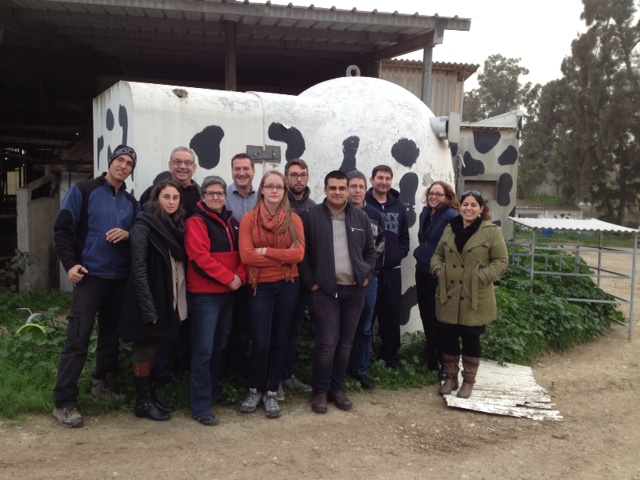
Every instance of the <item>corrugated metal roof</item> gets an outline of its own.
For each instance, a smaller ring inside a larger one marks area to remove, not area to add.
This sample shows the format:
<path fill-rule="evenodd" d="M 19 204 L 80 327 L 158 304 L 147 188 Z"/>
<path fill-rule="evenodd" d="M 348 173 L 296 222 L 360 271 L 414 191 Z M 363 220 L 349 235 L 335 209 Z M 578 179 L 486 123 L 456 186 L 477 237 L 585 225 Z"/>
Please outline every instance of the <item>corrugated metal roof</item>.
<path fill-rule="evenodd" d="M 621 226 L 595 219 L 586 219 L 582 220 L 572 219 L 523 218 L 508 217 L 514 222 L 536 230 L 566 230 L 581 231 L 604 232 L 638 233 L 640 230 Z"/>

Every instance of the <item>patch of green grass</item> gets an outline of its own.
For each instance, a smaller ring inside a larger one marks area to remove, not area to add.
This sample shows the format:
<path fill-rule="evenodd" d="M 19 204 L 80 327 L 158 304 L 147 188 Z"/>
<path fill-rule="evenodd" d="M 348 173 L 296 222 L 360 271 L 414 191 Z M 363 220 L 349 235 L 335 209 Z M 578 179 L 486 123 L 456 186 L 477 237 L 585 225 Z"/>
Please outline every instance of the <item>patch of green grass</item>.
<path fill-rule="evenodd" d="M 613 321 L 624 321 L 623 315 L 611 304 L 571 303 L 564 298 L 586 298 L 612 300 L 612 296 L 598 288 L 589 277 L 538 276 L 531 282 L 527 271 L 516 267 L 527 267 L 530 257 L 520 257 L 515 259 L 500 280 L 496 292 L 499 311 L 498 319 L 487 327 L 487 333 L 482 336 L 483 356 L 503 362 L 526 364 L 548 350 L 563 351 L 578 343 L 589 341 L 608 329 Z M 0 384 L 0 417 L 11 418 L 27 413 L 50 414 L 59 358 L 66 336 L 65 325 L 53 320 L 59 313 L 68 311 L 71 295 L 57 292 L 46 294 L 18 294 L 7 292 L 0 296 L 0 370 L 2 377 Z M 386 368 L 383 361 L 372 361 L 368 374 L 381 389 L 417 388 L 436 383 L 438 374 L 426 370 L 423 365 L 425 339 L 422 331 L 404 335 L 399 359 L 405 371 L 401 373 Z M 95 338 L 93 338 L 86 365 L 79 383 L 79 408 L 84 415 L 104 414 L 115 409 L 131 411 L 135 394 L 130 369 L 132 345 L 122 345 L 120 359 L 120 381 L 124 392 L 132 400 L 126 405 L 98 400 L 90 396 L 91 372 L 95 363 Z M 314 333 L 311 321 L 307 319 L 304 324 L 296 367 L 296 377 L 310 384 Z M 20 307 L 27 307 L 39 312 L 45 312 L 46 339 L 38 341 L 14 334 L 25 321 L 29 313 L 16 311 Z M 159 391 L 159 397 L 185 411 L 189 410 L 189 376 L 184 374 Z M 575 258 L 559 250 L 546 260 L 548 268 L 563 271 L 574 270 Z M 238 406 L 246 394 L 246 386 L 226 381 L 222 387 L 229 399 Z M 347 375 L 346 386 L 347 391 L 360 391 L 360 383 Z M 583 261 L 579 266 L 581 273 L 588 273 L 589 269 Z M 304 395 L 287 391 L 288 398 Z"/>

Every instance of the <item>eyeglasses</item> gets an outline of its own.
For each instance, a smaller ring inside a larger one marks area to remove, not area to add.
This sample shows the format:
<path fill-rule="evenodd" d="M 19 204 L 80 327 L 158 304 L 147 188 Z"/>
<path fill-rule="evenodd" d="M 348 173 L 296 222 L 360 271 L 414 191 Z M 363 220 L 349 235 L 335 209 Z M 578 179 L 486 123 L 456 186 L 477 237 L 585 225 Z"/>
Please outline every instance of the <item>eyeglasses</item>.
<path fill-rule="evenodd" d="M 189 167 L 193 166 L 195 162 L 188 160 L 179 160 L 175 159 L 177 160 L 172 160 L 170 163 L 175 166 L 178 167 L 181 165 L 184 165 L 185 167 Z"/>
<path fill-rule="evenodd" d="M 466 191 L 461 195 L 461 199 L 462 198 L 469 195 L 478 196 L 480 196 L 481 198 L 482 194 L 479 191 L 475 190 L 469 190 L 471 191 Z"/>
<path fill-rule="evenodd" d="M 203 192 L 203 196 L 205 197 L 212 198 L 221 198 L 225 196 L 226 194 L 226 192 L 220 191 L 206 191 L 208 192 Z"/>
<path fill-rule="evenodd" d="M 428 197 L 432 197 L 441 198 L 446 196 L 445 194 L 438 192 L 430 192 L 429 194 L 428 192 Z"/>
<path fill-rule="evenodd" d="M 308 174 L 306 173 L 297 174 L 295 173 L 291 173 L 287 176 L 292 180 L 296 180 L 300 179 L 303 180 L 308 178 Z"/>
<path fill-rule="evenodd" d="M 267 190 L 273 190 L 280 191 L 284 190 L 284 186 L 280 185 L 274 185 L 268 184 L 270 185 L 264 185 L 263 188 Z"/>

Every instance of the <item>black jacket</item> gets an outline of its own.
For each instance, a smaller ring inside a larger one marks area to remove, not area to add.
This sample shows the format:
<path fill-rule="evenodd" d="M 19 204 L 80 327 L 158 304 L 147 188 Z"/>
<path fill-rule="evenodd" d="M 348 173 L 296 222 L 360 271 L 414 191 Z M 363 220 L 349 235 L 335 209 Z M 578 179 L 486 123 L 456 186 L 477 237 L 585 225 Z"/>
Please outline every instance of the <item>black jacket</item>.
<path fill-rule="evenodd" d="M 173 305 L 172 270 L 168 243 L 147 225 L 140 221 L 136 221 L 130 232 L 130 243 L 132 252 L 131 263 L 131 272 L 124 295 L 119 328 L 120 336 L 124 341 L 148 344 L 163 344 L 174 343 L 179 340 L 180 319 Z"/>
<path fill-rule="evenodd" d="M 324 293 L 334 296 L 337 292 L 333 243 L 332 216 L 325 199 L 323 203 L 310 208 L 304 218 L 306 242 L 305 258 L 299 266 L 301 280 L 306 287 L 310 289 L 317 284 Z M 365 280 L 371 281 L 375 276 L 376 252 L 372 233 L 368 217 L 365 212 L 348 204 L 345 208 L 348 249 L 357 284 L 362 286 Z"/>
<path fill-rule="evenodd" d="M 389 190 L 387 202 L 383 205 L 378 202 L 373 195 L 371 187 L 367 192 L 365 197 L 366 203 L 380 211 L 385 217 L 385 245 L 384 262 L 381 270 L 392 269 L 400 266 L 402 259 L 406 257 L 410 248 L 410 241 L 406 211 L 404 203 L 399 200 L 399 192 L 394 189 Z"/>
<path fill-rule="evenodd" d="M 305 187 L 305 191 L 303 192 L 303 196 L 301 200 L 296 199 L 291 192 L 288 192 L 288 196 L 290 203 L 291 210 L 295 213 L 302 217 L 312 207 L 317 203 L 310 198 L 310 191 L 309 187 Z"/>

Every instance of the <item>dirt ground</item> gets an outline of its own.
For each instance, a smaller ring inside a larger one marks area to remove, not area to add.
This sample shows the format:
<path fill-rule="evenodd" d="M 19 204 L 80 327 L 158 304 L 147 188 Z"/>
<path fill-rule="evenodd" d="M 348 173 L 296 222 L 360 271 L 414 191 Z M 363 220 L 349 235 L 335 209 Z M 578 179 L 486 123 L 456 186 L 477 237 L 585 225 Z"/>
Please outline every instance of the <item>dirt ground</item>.
<path fill-rule="evenodd" d="M 331 407 L 326 415 L 312 413 L 305 399 L 284 402 L 282 418 L 268 421 L 261 412 L 247 415 L 232 409 L 216 409 L 222 423 L 216 427 L 203 427 L 184 414 L 176 414 L 171 422 L 153 422 L 122 413 L 86 418 L 84 429 L 65 429 L 58 426 L 53 416 L 29 416 L 19 421 L 0 420 L 0 479 L 184 479 L 201 478 L 244 479 L 248 478 L 303 479 L 347 478 L 360 479 L 450 478 L 465 479 L 639 479 L 640 412 L 637 394 L 640 390 L 640 331 L 632 342 L 628 342 L 626 329 L 616 327 L 595 341 L 565 353 L 546 355 L 532 365 L 536 381 L 547 389 L 565 421 L 545 422 L 490 415 L 448 408 L 434 386 L 410 390 L 352 394 L 354 409 L 346 413 Z M 630 271 L 630 256 L 617 256 L 606 265 Z M 628 286 L 607 281 L 602 285 L 607 291 L 628 292 Z"/>

